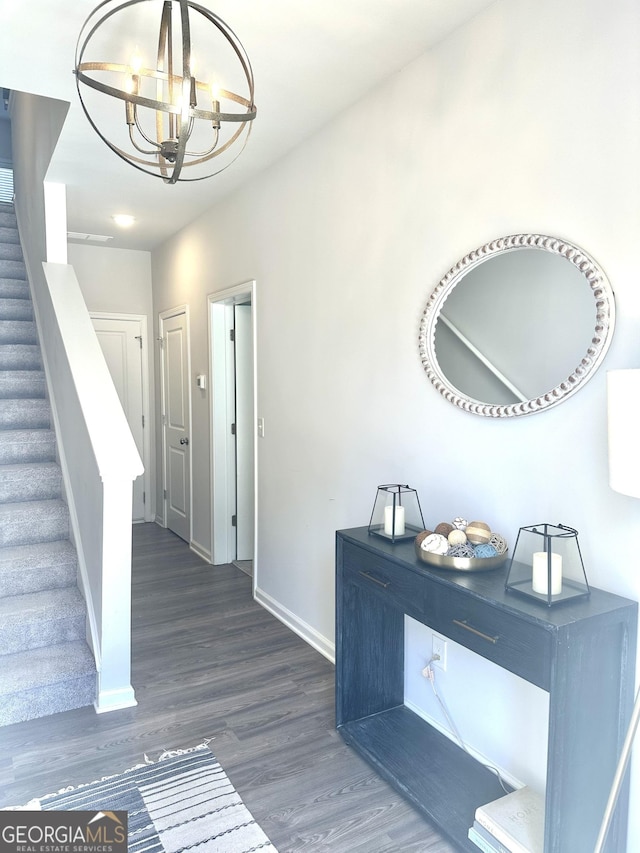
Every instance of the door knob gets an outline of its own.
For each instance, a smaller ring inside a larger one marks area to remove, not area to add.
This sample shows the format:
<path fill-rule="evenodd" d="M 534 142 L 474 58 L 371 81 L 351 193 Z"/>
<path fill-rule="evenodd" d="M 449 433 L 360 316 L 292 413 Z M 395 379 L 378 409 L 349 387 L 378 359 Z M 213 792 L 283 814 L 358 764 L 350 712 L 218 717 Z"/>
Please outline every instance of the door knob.
<path fill-rule="evenodd" d="M 187 438 L 181 438 L 179 443 L 182 445 L 188 445 L 189 443 L 189 439 Z"/>

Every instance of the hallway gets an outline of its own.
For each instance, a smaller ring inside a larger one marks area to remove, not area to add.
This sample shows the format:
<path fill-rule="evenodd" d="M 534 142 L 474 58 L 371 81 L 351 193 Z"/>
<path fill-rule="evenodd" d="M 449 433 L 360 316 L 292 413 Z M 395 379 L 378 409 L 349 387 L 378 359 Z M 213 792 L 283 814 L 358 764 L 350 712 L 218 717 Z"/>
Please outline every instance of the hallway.
<path fill-rule="evenodd" d="M 180 538 L 152 523 L 133 527 L 133 655 L 132 678 L 139 706 L 99 716 L 89 707 L 0 729 L 0 806 L 17 805 L 36 796 L 119 772 L 166 749 L 188 748 L 212 737 L 210 746 L 255 817 L 281 853 L 307 851 L 318 853 L 450 853 L 451 847 L 342 742 L 334 727 L 334 666 L 251 599 L 251 579 L 235 566 L 213 567 L 204 563 Z"/>

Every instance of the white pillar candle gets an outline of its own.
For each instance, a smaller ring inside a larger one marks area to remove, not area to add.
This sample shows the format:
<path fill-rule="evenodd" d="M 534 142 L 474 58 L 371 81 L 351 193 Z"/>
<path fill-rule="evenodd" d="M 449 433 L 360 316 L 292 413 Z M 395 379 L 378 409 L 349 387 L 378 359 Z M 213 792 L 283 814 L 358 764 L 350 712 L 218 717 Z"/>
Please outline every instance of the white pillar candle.
<path fill-rule="evenodd" d="M 547 552 L 535 552 L 533 555 L 533 574 L 532 579 L 533 591 L 544 595 L 548 595 L 548 556 Z M 562 591 L 562 555 L 555 553 L 551 553 L 551 595 L 559 595 Z"/>
<path fill-rule="evenodd" d="M 394 520 L 394 509 L 393 505 L 385 506 L 384 513 L 384 533 L 390 536 L 393 535 L 397 536 L 404 535 L 405 531 L 405 512 L 404 507 L 397 505 L 395 507 L 395 532 L 393 528 Z"/>

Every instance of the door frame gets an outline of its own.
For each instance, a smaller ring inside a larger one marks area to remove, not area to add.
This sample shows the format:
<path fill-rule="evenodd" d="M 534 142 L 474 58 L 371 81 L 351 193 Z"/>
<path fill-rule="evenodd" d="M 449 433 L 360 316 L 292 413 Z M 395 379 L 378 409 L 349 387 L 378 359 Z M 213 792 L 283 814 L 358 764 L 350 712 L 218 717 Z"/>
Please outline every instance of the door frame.
<path fill-rule="evenodd" d="M 142 388 L 142 402 L 144 422 L 143 435 L 143 449 L 142 458 L 144 469 L 144 489 L 146 498 L 144 506 L 144 516 L 145 522 L 151 522 L 155 519 L 152 511 L 151 460 L 151 451 L 152 447 L 151 432 L 153 423 L 150 416 L 149 345 L 151 338 L 149 331 L 149 320 L 148 315 L 116 312 L 107 312 L 89 311 L 90 319 L 113 320 L 139 322 L 143 337 L 141 350 Z"/>
<path fill-rule="evenodd" d="M 253 591 L 257 588 L 258 570 L 257 560 L 258 546 L 258 454 L 257 431 L 257 363 L 256 280 L 250 281 L 207 295 L 209 359 L 211 382 L 210 407 L 211 518 L 212 564 L 218 565 L 230 562 L 236 557 L 231 554 L 232 544 L 228 535 L 228 520 L 231 516 L 230 461 L 232 443 L 227 428 L 230 418 L 229 382 L 234 381 L 223 349 L 215 346 L 227 329 L 226 308 L 250 300 L 251 306 L 251 330 L 253 370 L 253 412 L 252 440 L 254 455 L 254 498 L 253 515 L 254 537 L 253 572 Z"/>
<path fill-rule="evenodd" d="M 189 427 L 190 437 L 192 433 L 192 410 L 191 365 L 190 320 L 189 304 L 184 304 L 158 313 L 158 340 L 159 344 L 161 420 L 161 464 L 162 476 L 161 499 L 160 504 L 162 511 L 160 518 L 162 527 L 167 527 L 167 498 L 165 494 L 167 490 L 167 474 L 166 463 L 167 449 L 166 426 L 166 376 L 164 343 L 165 339 L 164 330 L 164 322 L 180 314 L 185 314 L 188 383 L 187 384 L 187 402 L 189 418 Z M 188 458 L 189 484 L 189 542 L 190 546 L 193 539 L 193 473 L 192 466 L 193 452 L 191 446 Z"/>
<path fill-rule="evenodd" d="M 233 354 L 235 387 L 235 486 L 236 522 L 235 530 L 236 554 L 237 564 L 247 570 L 243 561 L 251 561 L 250 575 L 253 570 L 254 546 L 255 491 L 254 448 L 254 427 L 255 419 L 254 381 L 255 367 L 253 361 L 254 344 L 253 339 L 253 307 L 249 301 L 232 305 L 233 317 L 234 341 Z"/>

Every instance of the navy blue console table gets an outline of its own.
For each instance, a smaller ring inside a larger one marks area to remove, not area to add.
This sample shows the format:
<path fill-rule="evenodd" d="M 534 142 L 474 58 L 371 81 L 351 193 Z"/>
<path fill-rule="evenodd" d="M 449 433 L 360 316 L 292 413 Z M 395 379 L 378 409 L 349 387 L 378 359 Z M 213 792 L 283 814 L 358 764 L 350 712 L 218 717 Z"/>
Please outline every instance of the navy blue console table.
<path fill-rule="evenodd" d="M 588 853 L 593 850 L 632 708 L 637 624 L 637 603 L 594 588 L 588 599 L 550 609 L 504 591 L 506 568 L 480 573 L 452 572 L 430 568 L 416 558 L 413 543 L 391 544 L 362 528 L 338 531 L 336 545 L 336 724 L 343 738 L 463 851 L 478 852 L 467 836 L 477 806 L 504 794 L 493 774 L 404 705 L 404 614 L 549 692 L 549 730 L 545 814 L 545 853 Z M 606 848 L 609 853 L 626 851 L 628 785 L 621 794 Z"/>

